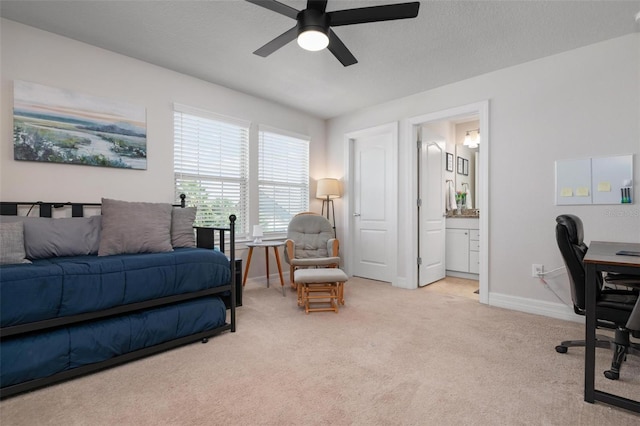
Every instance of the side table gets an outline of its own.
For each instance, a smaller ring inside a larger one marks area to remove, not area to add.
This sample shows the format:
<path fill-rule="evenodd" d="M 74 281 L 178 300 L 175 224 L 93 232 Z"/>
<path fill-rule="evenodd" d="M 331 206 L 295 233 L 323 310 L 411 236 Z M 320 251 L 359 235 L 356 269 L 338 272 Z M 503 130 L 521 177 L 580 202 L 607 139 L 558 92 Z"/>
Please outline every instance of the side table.
<path fill-rule="evenodd" d="M 254 247 L 265 247 L 266 270 L 267 282 L 267 287 L 269 287 L 269 248 L 271 247 L 274 253 L 278 269 L 281 286 L 282 287 L 283 297 L 285 296 L 285 291 L 281 265 L 278 247 L 283 246 L 285 241 L 266 241 L 259 243 L 249 242 L 245 244 L 249 249 L 243 280 L 243 288 L 246 283 Z"/>

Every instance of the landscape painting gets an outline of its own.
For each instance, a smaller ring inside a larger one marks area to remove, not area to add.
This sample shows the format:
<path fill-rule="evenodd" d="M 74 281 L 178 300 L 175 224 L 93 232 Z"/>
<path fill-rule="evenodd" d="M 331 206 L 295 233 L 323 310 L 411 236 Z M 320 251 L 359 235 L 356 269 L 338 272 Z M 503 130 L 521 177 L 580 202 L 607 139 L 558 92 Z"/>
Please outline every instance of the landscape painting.
<path fill-rule="evenodd" d="M 146 112 L 145 108 L 113 100 L 23 81 L 14 81 L 14 159 L 19 160 L 136 169 L 147 169 L 146 124 Z"/>

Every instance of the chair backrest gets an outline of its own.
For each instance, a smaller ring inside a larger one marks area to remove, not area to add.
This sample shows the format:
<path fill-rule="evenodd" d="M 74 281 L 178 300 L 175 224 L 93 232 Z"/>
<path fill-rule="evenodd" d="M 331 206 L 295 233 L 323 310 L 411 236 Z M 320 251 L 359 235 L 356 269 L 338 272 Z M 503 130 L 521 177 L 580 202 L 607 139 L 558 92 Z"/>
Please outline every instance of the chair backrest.
<path fill-rule="evenodd" d="M 329 220 L 322 216 L 315 213 L 310 213 L 306 212 L 297 215 L 292 218 L 288 226 L 287 237 L 295 242 L 295 251 L 294 256 L 299 259 L 306 258 L 314 258 L 329 257 L 333 255 L 328 252 L 328 248 L 327 244 L 329 240 L 334 238 L 334 233 L 333 228 Z"/>
<path fill-rule="evenodd" d="M 586 294 L 585 289 L 585 281 L 586 273 L 583 261 L 589 247 L 583 241 L 583 225 L 581 219 L 574 215 L 566 214 L 556 217 L 556 240 L 566 266 L 570 282 L 572 299 L 574 306 L 574 311 L 579 314 L 584 315 Z M 597 289 L 598 293 L 601 286 L 601 278 Z"/>

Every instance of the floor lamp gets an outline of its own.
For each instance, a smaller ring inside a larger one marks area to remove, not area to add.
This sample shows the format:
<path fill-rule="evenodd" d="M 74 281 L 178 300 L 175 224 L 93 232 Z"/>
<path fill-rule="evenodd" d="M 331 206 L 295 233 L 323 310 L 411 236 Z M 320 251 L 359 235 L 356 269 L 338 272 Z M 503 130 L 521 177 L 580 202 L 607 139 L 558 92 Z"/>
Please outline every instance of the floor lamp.
<path fill-rule="evenodd" d="M 334 199 L 340 197 L 340 189 L 339 180 L 332 178 L 318 179 L 316 197 L 323 200 L 322 209 L 322 213 L 324 216 L 325 204 L 327 209 L 326 214 L 327 219 L 329 220 L 329 206 L 331 206 L 333 221 L 334 236 L 337 236 L 336 232 L 335 219 Z"/>

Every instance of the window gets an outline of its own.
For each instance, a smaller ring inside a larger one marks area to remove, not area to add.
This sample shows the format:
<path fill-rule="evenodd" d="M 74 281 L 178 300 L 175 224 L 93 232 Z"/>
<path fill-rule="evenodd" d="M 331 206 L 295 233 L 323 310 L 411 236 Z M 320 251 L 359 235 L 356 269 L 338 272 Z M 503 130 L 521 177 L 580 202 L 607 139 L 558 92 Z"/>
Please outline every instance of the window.
<path fill-rule="evenodd" d="M 248 227 L 248 215 L 249 163 L 248 159 L 249 137 L 249 124 L 185 106 L 174 105 L 174 172 L 176 200 L 181 192 L 187 195 L 187 204 L 198 206 L 196 226 L 227 226 L 230 213 L 237 215 L 236 230 L 238 236 L 246 235 Z"/>
<path fill-rule="evenodd" d="M 286 233 L 288 224 L 291 218 L 299 212 L 308 211 L 309 201 L 309 140 L 298 137 L 286 135 L 275 131 L 267 131 L 262 128 L 259 132 L 258 163 L 258 223 L 262 226 L 265 233 Z"/>
<path fill-rule="evenodd" d="M 251 126 L 249 122 L 237 120 L 187 106 L 174 104 L 174 172 L 176 199 L 183 192 L 187 197 L 187 204 L 198 206 L 196 226 L 227 226 L 229 214 L 236 214 L 236 234 L 239 238 L 250 237 L 250 226 L 261 224 L 266 235 L 285 234 L 290 220 L 296 213 L 309 210 L 309 138 L 263 127 Z"/>

